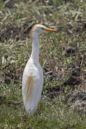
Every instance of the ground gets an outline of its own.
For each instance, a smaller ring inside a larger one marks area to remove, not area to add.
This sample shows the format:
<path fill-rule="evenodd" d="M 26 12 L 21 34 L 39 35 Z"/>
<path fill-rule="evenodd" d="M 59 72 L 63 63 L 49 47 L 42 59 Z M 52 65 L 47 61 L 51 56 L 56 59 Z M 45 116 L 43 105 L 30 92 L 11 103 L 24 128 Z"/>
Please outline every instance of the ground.
<path fill-rule="evenodd" d="M 86 129 L 86 80 L 85 82 L 86 76 L 86 17 L 86 5 L 85 0 L 78 0 L 74 1 L 74 0 L 69 1 L 65 0 L 51 0 L 47 1 L 33 0 L 29 1 L 25 0 L 18 0 L 20 1 L 15 0 L 11 1 L 11 0 L 6 1 L 1 0 L 0 3 L 0 129 L 60 129 Z M 41 22 L 46 25 L 57 28 L 58 32 L 56 33 L 45 33 L 40 36 L 40 62 L 43 68 L 44 72 L 44 84 L 41 101 L 36 112 L 33 116 L 29 116 L 25 111 L 22 99 L 21 82 L 23 70 L 27 61 L 30 56 L 31 50 L 31 39 L 28 33 L 30 26 L 34 23 L 38 23 Z"/>

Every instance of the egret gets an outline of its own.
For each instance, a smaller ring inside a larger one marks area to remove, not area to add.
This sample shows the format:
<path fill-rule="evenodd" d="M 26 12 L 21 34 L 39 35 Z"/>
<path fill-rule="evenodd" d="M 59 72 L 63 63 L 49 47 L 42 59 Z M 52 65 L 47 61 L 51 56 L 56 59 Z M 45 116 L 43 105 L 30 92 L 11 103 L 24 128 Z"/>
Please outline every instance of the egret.
<path fill-rule="evenodd" d="M 36 111 L 38 104 L 41 98 L 41 95 L 43 87 L 43 71 L 41 66 L 39 62 L 39 36 L 42 32 L 46 31 L 51 32 L 56 32 L 56 29 L 47 27 L 41 24 L 37 24 L 33 25 L 31 29 L 32 43 L 32 50 L 31 55 L 29 59 L 30 60 L 28 60 L 23 73 L 22 82 L 22 93 L 24 105 L 25 109 L 27 113 L 32 114 Z"/>

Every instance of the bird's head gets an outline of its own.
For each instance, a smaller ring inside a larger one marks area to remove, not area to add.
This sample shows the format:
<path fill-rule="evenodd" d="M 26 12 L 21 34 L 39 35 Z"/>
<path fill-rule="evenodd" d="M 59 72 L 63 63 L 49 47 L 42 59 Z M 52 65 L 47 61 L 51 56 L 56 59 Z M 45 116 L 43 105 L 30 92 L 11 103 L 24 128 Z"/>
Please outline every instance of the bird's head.
<path fill-rule="evenodd" d="M 41 34 L 43 32 L 54 32 L 58 31 L 54 28 L 50 28 L 45 26 L 45 25 L 40 24 L 36 24 L 32 27 L 31 31 L 33 32 L 37 32 L 35 33 Z"/>
<path fill-rule="evenodd" d="M 56 32 L 57 30 L 57 29 L 49 27 L 46 26 L 41 24 L 37 24 L 31 23 L 24 31 L 25 34 L 31 34 L 28 36 L 33 35 L 34 32 L 40 34 L 43 32 Z"/>

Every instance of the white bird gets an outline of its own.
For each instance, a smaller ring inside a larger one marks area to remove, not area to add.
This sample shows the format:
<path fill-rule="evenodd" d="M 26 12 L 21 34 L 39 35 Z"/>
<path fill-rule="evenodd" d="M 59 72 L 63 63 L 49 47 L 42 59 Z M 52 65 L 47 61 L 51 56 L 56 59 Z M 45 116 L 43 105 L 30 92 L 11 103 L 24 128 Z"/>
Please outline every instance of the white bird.
<path fill-rule="evenodd" d="M 23 73 L 22 84 L 22 92 L 23 100 L 26 112 L 30 113 L 28 114 L 33 114 L 36 110 L 39 102 L 41 98 L 41 96 L 43 85 L 43 71 L 39 62 L 39 37 L 40 33 L 42 33 L 44 31 L 54 32 L 57 30 L 50 28 L 49 28 L 43 25 L 39 24 L 35 24 L 32 28 L 31 30 L 32 38 L 33 42 L 32 40 L 32 52 L 30 57 L 26 65 Z"/>

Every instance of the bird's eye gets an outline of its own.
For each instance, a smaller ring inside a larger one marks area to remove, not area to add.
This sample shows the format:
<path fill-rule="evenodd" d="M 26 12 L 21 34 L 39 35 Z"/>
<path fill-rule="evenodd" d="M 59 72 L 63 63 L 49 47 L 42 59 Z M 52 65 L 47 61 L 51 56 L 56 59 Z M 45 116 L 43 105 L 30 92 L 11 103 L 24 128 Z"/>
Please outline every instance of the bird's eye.
<path fill-rule="evenodd" d="M 45 30 L 45 28 L 42 28 L 42 30 Z"/>

